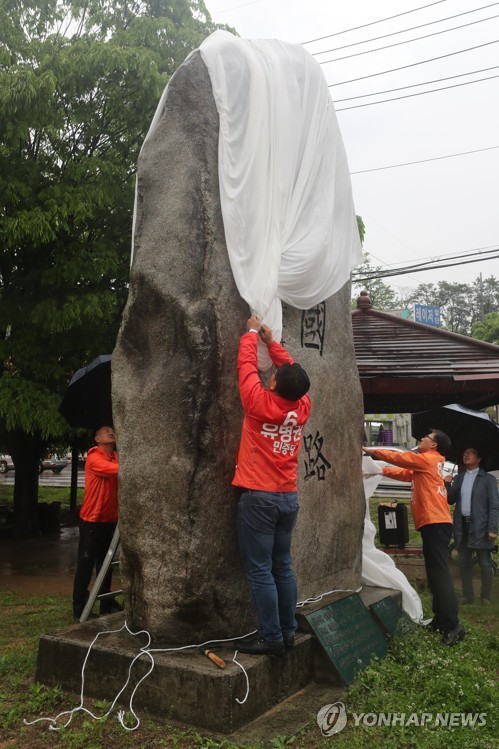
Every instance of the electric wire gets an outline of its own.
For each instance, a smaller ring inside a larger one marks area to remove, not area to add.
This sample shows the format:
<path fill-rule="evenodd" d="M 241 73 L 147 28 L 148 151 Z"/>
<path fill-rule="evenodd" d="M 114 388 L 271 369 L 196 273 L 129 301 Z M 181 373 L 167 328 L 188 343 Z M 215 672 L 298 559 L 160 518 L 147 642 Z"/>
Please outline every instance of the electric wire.
<path fill-rule="evenodd" d="M 423 267 L 417 266 L 412 266 L 405 268 L 395 269 L 388 271 L 382 271 L 376 274 L 364 274 L 359 277 L 352 278 L 352 281 L 357 284 L 362 282 L 402 275 L 406 275 L 410 273 L 416 273 L 453 267 L 463 265 L 472 264 L 478 262 L 482 262 L 486 260 L 490 260 L 499 259 L 499 248 L 497 254 L 493 256 L 485 258 L 481 257 L 468 260 L 463 260 L 451 263 L 446 263 L 438 265 L 428 265 Z"/>
<path fill-rule="evenodd" d="M 311 43 L 336 36 L 363 28 L 365 28 L 389 20 L 413 13 L 441 3 L 447 0 L 436 0 L 436 1 L 414 9 L 406 11 L 381 19 L 340 31 L 300 43 L 303 45 Z"/>
<path fill-rule="evenodd" d="M 460 259 L 465 259 L 473 257 L 481 257 L 485 259 L 489 259 L 485 256 L 499 251 L 499 247 L 495 245 L 479 248 L 475 248 L 463 252 L 457 253 L 444 254 L 439 256 L 431 256 L 420 259 L 416 267 L 427 266 L 437 263 L 440 263 Z M 403 264 L 409 261 L 401 261 L 401 264 L 398 268 L 395 263 L 391 263 L 392 269 L 396 270 L 407 266 Z M 380 269 L 374 269 L 373 272 L 378 272 Z"/>
<path fill-rule="evenodd" d="M 416 267 L 416 272 L 420 270 L 429 270 L 438 269 L 439 264 L 446 263 L 452 260 L 459 260 L 474 257 L 478 260 L 485 260 L 494 259 L 496 256 L 488 257 L 491 253 L 495 253 L 499 251 L 499 247 L 493 245 L 491 246 L 467 251 L 462 253 L 443 255 L 436 257 L 433 256 L 421 259 L 418 265 L 412 267 Z M 385 273 L 386 269 L 378 267 L 366 272 L 358 271 L 357 273 L 353 272 L 352 277 L 362 276 L 362 280 L 368 280 L 371 275 L 374 277 L 378 274 Z M 404 264 L 388 263 L 377 258 L 384 266 L 389 266 L 388 270 L 394 272 L 394 276 L 399 271 L 408 267 Z M 367 254 L 375 258 L 375 256 L 367 251 Z M 410 273 L 409 269 L 405 274 Z M 411 261 L 404 261 L 406 263 Z"/>
<path fill-rule="evenodd" d="M 440 60 L 445 58 L 472 51 L 498 43 L 499 40 L 493 40 L 488 42 L 461 50 L 459 50 L 429 59 L 420 61 L 395 68 L 370 74 L 356 78 L 331 84 L 328 84 L 328 87 L 334 87 L 363 80 L 381 75 L 390 74 L 388 73 L 396 72 L 420 65 Z"/>
<path fill-rule="evenodd" d="M 437 88 L 426 91 L 412 93 L 373 102 L 369 102 L 335 109 L 336 112 L 344 111 L 391 102 L 400 100 L 438 92 L 452 89 L 481 82 L 488 81 L 499 77 L 499 74 L 491 76 L 474 80 Z"/>
<path fill-rule="evenodd" d="M 467 155 L 498 149 L 499 145 L 463 152 L 435 157 L 397 164 L 374 168 L 350 172 L 350 176 L 354 175 L 402 167 L 446 159 Z"/>
<path fill-rule="evenodd" d="M 319 61 L 320 65 L 326 64 L 364 55 L 379 51 L 381 51 L 403 45 L 418 41 L 467 27 L 473 25 L 498 18 L 498 14 L 486 18 L 473 21 L 455 27 L 434 32 L 410 39 L 406 40 L 402 40 L 394 43 L 371 49 L 353 53 L 325 61 Z"/>
<path fill-rule="evenodd" d="M 369 43 L 400 34 L 405 33 L 446 21 L 451 20 L 466 15 L 490 8 L 499 4 L 499 2 L 495 2 L 488 5 L 477 8 L 440 19 L 435 20 L 397 31 L 392 32 L 372 38 L 347 44 L 342 46 L 312 53 L 312 56 L 317 56 L 319 55 L 338 51 L 363 44 Z M 457 29 L 462 27 L 453 27 Z"/>
<path fill-rule="evenodd" d="M 334 99 L 335 104 L 364 98 L 371 96 L 381 95 L 409 89 L 425 85 L 429 85 L 454 79 L 485 72 L 499 68 L 499 64 L 485 68 L 471 71 L 442 78 L 425 81 L 395 88 L 378 91 L 340 99 Z"/>

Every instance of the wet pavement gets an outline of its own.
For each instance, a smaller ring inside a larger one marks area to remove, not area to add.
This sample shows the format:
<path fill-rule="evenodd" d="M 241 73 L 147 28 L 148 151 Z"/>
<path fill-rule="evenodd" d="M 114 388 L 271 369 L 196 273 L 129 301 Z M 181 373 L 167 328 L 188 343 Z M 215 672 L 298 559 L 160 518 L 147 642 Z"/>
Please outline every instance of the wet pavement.
<path fill-rule="evenodd" d="M 78 526 L 62 527 L 59 534 L 53 534 L 31 539 L 14 539 L 6 537 L 0 538 L 0 589 L 27 594 L 66 594 L 71 595 L 76 563 L 78 536 Z"/>

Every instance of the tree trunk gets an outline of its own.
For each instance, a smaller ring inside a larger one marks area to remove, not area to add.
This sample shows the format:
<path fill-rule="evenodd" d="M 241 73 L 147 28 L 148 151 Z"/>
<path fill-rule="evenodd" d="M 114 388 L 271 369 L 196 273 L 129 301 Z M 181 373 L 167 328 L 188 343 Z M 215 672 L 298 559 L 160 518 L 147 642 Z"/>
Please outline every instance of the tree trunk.
<path fill-rule="evenodd" d="M 10 435 L 8 440 L 9 450 L 15 466 L 15 479 L 13 501 L 13 532 L 15 536 L 39 535 L 38 500 L 38 489 L 39 465 L 45 445 L 40 436 L 15 432 Z"/>

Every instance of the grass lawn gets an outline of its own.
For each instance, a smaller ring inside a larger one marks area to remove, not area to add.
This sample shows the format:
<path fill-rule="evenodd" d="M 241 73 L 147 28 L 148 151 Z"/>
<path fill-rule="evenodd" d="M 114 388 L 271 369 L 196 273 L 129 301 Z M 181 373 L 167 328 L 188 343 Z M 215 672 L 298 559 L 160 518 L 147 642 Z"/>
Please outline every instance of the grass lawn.
<path fill-rule="evenodd" d="M 170 747 L 180 749 L 219 747 L 226 749 L 253 749 L 293 747 L 297 749 L 467 749 L 497 749 L 499 732 L 499 636 L 499 578 L 495 578 L 494 603 L 486 608 L 479 605 L 463 607 L 460 614 L 468 636 L 454 648 L 444 648 L 438 635 L 418 629 L 413 633 L 394 640 L 385 660 L 373 662 L 358 675 L 353 685 L 345 690 L 344 703 L 348 720 L 346 728 L 334 736 L 322 737 L 316 717 L 323 704 L 306 717 L 308 725 L 296 735 L 269 736 L 264 743 L 236 744 L 227 739 L 221 741 L 186 726 L 153 720 L 142 710 L 138 711 L 141 724 L 136 732 L 125 732 L 114 715 L 97 722 L 80 712 L 68 728 L 56 732 L 48 730 L 47 722 L 25 727 L 23 720 L 56 715 L 79 705 L 79 695 L 65 693 L 59 688 L 48 688 L 34 682 L 38 641 L 41 634 L 55 631 L 67 625 L 70 602 L 67 596 L 26 596 L 0 588 L 0 749 L 113 749 Z M 88 699 L 84 705 L 100 716 L 110 707 L 107 703 Z M 69 490 L 57 489 L 60 494 L 41 496 L 41 501 L 63 501 L 66 492 L 69 505 Z M 422 596 L 426 615 L 430 615 L 429 596 L 423 591 Z M 381 725 L 389 714 L 398 716 L 395 725 Z M 441 725 L 448 713 L 454 713 L 453 725 Z M 476 725 L 462 725 L 462 717 Z"/>

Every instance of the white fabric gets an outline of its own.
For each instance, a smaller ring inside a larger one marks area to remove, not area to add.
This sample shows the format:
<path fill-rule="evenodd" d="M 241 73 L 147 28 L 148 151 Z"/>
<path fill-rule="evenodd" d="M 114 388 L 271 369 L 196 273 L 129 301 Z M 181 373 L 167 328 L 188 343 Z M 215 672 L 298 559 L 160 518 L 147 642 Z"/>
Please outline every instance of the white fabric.
<path fill-rule="evenodd" d="M 413 620 L 421 622 L 423 618 L 423 611 L 421 601 L 418 594 L 410 584 L 405 576 L 397 567 L 389 555 L 375 547 L 374 541 L 376 533 L 376 529 L 370 518 L 369 505 L 369 499 L 375 491 L 382 474 L 381 467 L 369 457 L 363 457 L 362 466 L 366 504 L 366 509 L 364 525 L 364 534 L 362 544 L 363 553 L 362 572 L 362 584 L 391 588 L 401 591 L 402 595 L 402 607 Z"/>
<path fill-rule="evenodd" d="M 299 309 L 308 309 L 328 298 L 345 284 L 353 268 L 363 260 L 352 196 L 348 165 L 332 101 L 320 66 L 301 46 L 274 40 L 251 40 L 238 38 L 225 31 L 215 31 L 200 47 L 201 56 L 208 69 L 220 120 L 219 147 L 219 183 L 226 241 L 233 275 L 240 294 L 273 331 L 276 340 L 280 340 L 282 329 L 281 300 Z M 261 367 L 266 349 L 263 345 L 259 353 Z M 266 369 L 271 364 L 267 354 Z"/>

